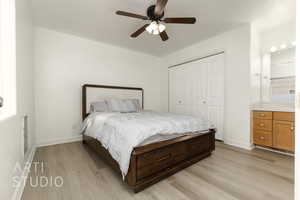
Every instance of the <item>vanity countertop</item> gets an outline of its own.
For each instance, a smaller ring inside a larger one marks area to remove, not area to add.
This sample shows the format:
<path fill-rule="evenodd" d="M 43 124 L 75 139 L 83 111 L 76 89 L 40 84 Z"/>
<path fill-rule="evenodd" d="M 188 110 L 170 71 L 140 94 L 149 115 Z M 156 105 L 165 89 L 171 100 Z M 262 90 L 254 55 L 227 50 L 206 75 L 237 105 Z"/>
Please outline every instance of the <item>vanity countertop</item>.
<path fill-rule="evenodd" d="M 250 109 L 253 111 L 272 111 L 277 112 L 275 111 L 280 112 L 295 112 L 295 107 L 290 105 L 276 104 L 253 104 Z"/>

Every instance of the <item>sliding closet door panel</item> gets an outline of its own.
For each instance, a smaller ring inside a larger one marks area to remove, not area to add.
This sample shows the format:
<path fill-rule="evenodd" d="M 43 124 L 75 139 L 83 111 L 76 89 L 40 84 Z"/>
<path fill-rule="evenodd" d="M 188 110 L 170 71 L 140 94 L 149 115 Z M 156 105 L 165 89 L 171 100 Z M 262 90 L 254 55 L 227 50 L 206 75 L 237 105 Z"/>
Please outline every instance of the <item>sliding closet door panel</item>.
<path fill-rule="evenodd" d="M 225 82 L 224 77 L 224 55 L 222 54 L 207 59 L 206 62 L 208 62 L 208 72 L 207 76 L 209 77 L 208 82 L 208 92 L 207 96 L 208 112 L 208 119 L 210 123 L 210 126 L 213 127 L 217 128 L 216 138 L 222 140 L 223 140 L 223 129 L 224 107 L 224 86 Z"/>
<path fill-rule="evenodd" d="M 190 87 L 185 89 L 190 90 L 191 95 L 187 97 L 190 99 L 188 106 L 189 106 L 189 111 L 188 113 L 192 115 L 197 117 L 201 117 L 207 120 L 208 118 L 208 111 L 207 106 L 202 103 L 206 101 L 207 91 L 207 83 L 208 79 L 207 74 L 207 68 L 205 63 L 201 62 L 191 62 L 193 63 L 189 63 L 186 69 L 189 71 L 188 76 L 188 82 L 190 83 Z"/>
<path fill-rule="evenodd" d="M 169 93 L 170 99 L 169 103 L 170 107 L 170 111 L 176 113 L 180 114 L 184 114 L 186 113 L 185 100 L 185 95 L 186 79 L 185 72 L 183 68 L 178 69 L 170 70 L 169 75 Z"/>
<path fill-rule="evenodd" d="M 194 93 L 193 95 L 193 77 L 191 65 L 187 65 L 185 68 L 181 68 L 184 70 L 185 82 L 185 86 L 184 91 L 181 95 L 183 96 L 185 109 L 185 114 L 189 114 L 191 113 L 193 108 L 192 107 Z"/>
<path fill-rule="evenodd" d="M 213 105 L 223 106 L 224 102 L 224 82 L 225 84 L 224 77 L 224 57 L 223 55 L 220 55 L 209 58 L 208 63 L 208 78 L 209 76 L 208 83 L 208 95 L 207 93 L 208 102 Z"/>
<path fill-rule="evenodd" d="M 171 112 L 182 114 L 187 114 L 202 118 L 208 121 L 210 127 L 217 128 L 216 138 L 222 140 L 223 138 L 224 92 L 224 54 L 219 55 L 203 59 L 172 68 L 169 71 L 169 108 Z"/>

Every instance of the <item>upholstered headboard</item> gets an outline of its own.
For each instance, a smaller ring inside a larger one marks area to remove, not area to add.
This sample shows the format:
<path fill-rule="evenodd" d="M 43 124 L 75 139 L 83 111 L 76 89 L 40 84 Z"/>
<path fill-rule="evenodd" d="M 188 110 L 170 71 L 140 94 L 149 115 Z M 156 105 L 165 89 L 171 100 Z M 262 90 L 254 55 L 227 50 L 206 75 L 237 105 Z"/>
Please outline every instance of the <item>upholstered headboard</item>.
<path fill-rule="evenodd" d="M 138 99 L 143 109 L 144 107 L 144 93 L 143 88 L 124 87 L 116 86 L 96 85 L 86 84 L 82 86 L 82 118 L 85 119 L 89 114 L 90 104 L 98 100 L 105 99 L 117 98 L 120 99 Z"/>

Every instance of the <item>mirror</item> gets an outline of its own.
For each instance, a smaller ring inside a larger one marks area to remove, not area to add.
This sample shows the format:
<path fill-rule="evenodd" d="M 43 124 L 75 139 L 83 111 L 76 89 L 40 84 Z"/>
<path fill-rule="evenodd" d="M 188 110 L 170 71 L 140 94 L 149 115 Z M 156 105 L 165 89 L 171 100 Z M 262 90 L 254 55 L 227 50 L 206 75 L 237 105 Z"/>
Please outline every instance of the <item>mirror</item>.
<path fill-rule="evenodd" d="M 295 103 L 295 69 L 296 71 L 295 64 L 295 48 L 294 44 L 289 47 L 286 45 L 281 45 L 280 50 L 275 47 L 271 47 L 271 52 L 263 55 L 262 64 L 262 78 L 261 83 L 262 97 L 262 101 L 265 103 L 292 105 Z"/>

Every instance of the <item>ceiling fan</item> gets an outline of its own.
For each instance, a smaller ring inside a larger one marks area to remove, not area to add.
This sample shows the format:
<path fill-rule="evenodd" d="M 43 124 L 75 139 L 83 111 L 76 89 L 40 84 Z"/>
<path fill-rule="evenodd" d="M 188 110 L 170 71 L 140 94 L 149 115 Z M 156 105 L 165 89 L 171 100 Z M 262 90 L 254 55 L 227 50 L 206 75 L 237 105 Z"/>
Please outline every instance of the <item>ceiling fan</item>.
<path fill-rule="evenodd" d="M 145 31 L 149 33 L 154 35 L 158 35 L 159 34 L 162 40 L 165 41 L 169 39 L 169 38 L 165 30 L 166 26 L 160 22 L 168 23 L 183 24 L 195 24 L 196 20 L 197 19 L 193 17 L 177 18 L 164 18 L 164 10 L 167 4 L 168 0 L 157 0 L 157 1 L 156 5 L 154 5 L 150 6 L 147 10 L 147 16 L 145 16 L 128 12 L 122 11 L 117 11 L 116 14 L 128 17 L 136 18 L 144 20 L 150 20 L 151 22 L 150 24 L 146 24 L 139 29 L 131 35 L 132 39 L 137 37 Z"/>

